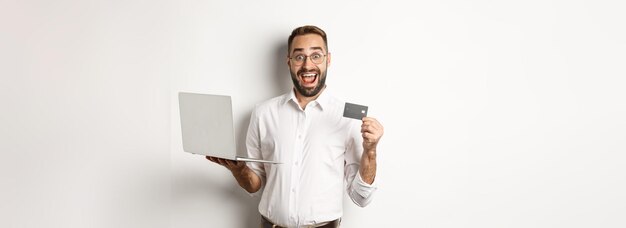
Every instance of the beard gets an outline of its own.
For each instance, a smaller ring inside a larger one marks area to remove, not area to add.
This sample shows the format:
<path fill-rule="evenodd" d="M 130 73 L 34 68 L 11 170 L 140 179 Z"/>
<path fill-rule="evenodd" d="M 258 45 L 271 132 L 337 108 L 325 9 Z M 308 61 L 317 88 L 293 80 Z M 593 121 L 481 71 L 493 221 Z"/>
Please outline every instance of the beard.
<path fill-rule="evenodd" d="M 313 97 L 319 94 L 320 91 L 325 87 L 326 71 L 322 72 L 320 72 L 319 68 L 317 68 L 313 70 L 309 70 L 301 69 L 294 73 L 290 70 L 291 78 L 296 89 L 300 94 L 306 97 Z M 298 79 L 299 75 L 308 72 L 313 72 L 317 73 L 317 81 L 318 81 L 316 86 L 312 88 L 304 88 L 300 83 Z"/>

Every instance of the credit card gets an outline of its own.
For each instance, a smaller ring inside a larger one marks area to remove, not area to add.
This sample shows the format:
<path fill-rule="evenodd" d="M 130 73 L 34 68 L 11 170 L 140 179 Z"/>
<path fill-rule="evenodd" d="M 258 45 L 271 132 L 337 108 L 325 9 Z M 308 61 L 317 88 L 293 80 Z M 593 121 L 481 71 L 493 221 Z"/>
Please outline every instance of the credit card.
<path fill-rule="evenodd" d="M 350 103 L 346 102 L 344 107 L 344 111 L 343 116 L 349 118 L 357 119 L 358 120 L 362 120 L 362 118 L 367 116 L 368 107 L 366 106 Z"/>

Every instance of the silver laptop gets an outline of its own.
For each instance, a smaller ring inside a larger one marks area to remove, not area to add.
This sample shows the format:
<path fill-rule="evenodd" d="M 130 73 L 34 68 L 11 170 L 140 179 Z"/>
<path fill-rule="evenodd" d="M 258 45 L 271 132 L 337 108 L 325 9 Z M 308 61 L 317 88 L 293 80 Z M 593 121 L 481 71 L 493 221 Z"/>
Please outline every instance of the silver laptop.
<path fill-rule="evenodd" d="M 230 96 L 191 93 L 179 92 L 179 104 L 183 144 L 184 151 L 196 154 L 205 155 L 238 161 L 272 163 L 279 164 L 280 162 L 238 157 L 236 151 L 235 134 L 233 124 L 232 105 Z"/>

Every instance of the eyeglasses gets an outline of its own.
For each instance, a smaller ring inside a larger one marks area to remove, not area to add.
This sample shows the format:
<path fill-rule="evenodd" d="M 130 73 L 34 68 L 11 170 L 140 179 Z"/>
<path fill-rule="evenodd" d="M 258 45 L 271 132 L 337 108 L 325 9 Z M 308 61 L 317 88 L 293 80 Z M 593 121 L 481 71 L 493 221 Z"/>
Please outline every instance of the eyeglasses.
<path fill-rule="evenodd" d="M 297 55 L 289 58 L 293 63 L 295 66 L 299 66 L 303 64 L 306 60 L 308 57 L 310 60 L 310 61 L 317 65 L 322 63 L 326 57 L 327 56 L 321 53 L 314 53 L 308 56 L 303 54 L 301 54 Z"/>

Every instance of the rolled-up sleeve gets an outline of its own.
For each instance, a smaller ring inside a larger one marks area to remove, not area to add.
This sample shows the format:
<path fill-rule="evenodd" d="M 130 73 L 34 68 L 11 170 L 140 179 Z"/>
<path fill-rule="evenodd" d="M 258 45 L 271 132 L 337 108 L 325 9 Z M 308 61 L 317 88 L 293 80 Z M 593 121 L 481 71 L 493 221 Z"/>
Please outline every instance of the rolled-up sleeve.
<path fill-rule="evenodd" d="M 259 119 L 257 115 L 257 109 L 255 108 L 252 112 L 246 138 L 246 148 L 248 158 L 262 159 L 259 129 Z M 263 191 L 266 180 L 266 175 L 263 163 L 255 162 L 247 162 L 246 165 L 256 174 L 261 178 L 262 186 L 260 190 L 254 193 L 250 193 L 251 196 L 255 196 L 259 195 Z"/>
<path fill-rule="evenodd" d="M 347 149 L 345 155 L 345 165 L 344 170 L 345 180 L 347 184 L 347 192 L 352 201 L 357 205 L 361 207 L 367 206 L 372 200 L 377 187 L 376 180 L 371 185 L 362 180 L 359 170 L 360 166 L 361 157 L 363 153 L 363 149 L 362 144 L 363 140 L 359 131 L 360 127 L 359 122 L 355 122 L 350 128 L 349 139 Z"/>

